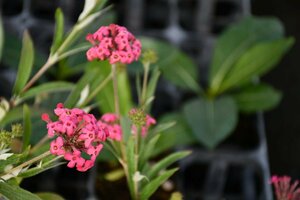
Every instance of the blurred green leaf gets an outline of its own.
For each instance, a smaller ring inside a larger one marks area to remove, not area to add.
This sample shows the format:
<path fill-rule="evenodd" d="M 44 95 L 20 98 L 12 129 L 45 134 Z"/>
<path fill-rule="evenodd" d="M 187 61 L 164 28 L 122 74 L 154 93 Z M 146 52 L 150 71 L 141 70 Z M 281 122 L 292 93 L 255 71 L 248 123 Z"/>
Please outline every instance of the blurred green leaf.
<path fill-rule="evenodd" d="M 23 35 L 23 43 L 21 53 L 20 60 L 18 68 L 18 71 L 14 87 L 13 92 L 13 93 L 17 95 L 20 94 L 23 88 L 28 80 L 29 79 L 33 64 L 34 58 L 34 49 L 32 41 L 28 32 L 26 30 Z"/>
<path fill-rule="evenodd" d="M 144 164 L 145 164 L 152 155 L 152 153 L 153 153 L 158 140 L 160 136 L 160 134 L 158 134 L 156 135 L 149 140 L 149 142 L 145 142 L 145 145 L 141 150 L 139 157 L 140 158 L 139 161 L 139 169 L 143 169 Z"/>
<path fill-rule="evenodd" d="M 159 119 L 158 124 L 161 124 L 174 122 L 176 124 L 167 129 L 161 131 L 160 137 L 154 150 L 153 155 L 157 155 L 169 149 L 180 146 L 187 145 L 191 144 L 197 141 L 191 130 L 185 120 L 183 115 L 180 113 L 175 113 L 169 113 L 163 116 Z"/>
<path fill-rule="evenodd" d="M 41 85 L 39 85 L 30 89 L 21 95 L 20 94 L 20 98 L 18 101 L 19 103 L 27 99 L 35 97 L 41 94 L 56 92 L 72 90 L 74 88 L 74 84 L 72 83 L 60 81 L 52 81 L 54 82 L 45 83 Z"/>
<path fill-rule="evenodd" d="M 218 93 L 219 89 L 222 85 L 223 80 L 232 67 L 248 49 L 259 42 L 276 40 L 283 37 L 283 27 L 280 21 L 275 18 L 267 18 L 251 17 L 247 17 L 242 20 L 236 24 L 229 27 L 217 40 L 212 61 L 212 63 L 209 80 L 210 82 L 210 90 L 212 90 L 212 93 Z"/>
<path fill-rule="evenodd" d="M 247 113 L 261 111 L 266 111 L 271 109 L 278 105 L 282 97 L 282 94 L 271 86 L 266 84 L 260 84 L 258 85 L 253 85 L 249 87 L 244 88 L 241 92 L 238 93 L 233 95 L 234 98 L 237 103 L 239 110 Z"/>
<path fill-rule="evenodd" d="M 151 181 L 154 177 L 158 177 L 159 176 L 159 172 L 166 169 L 168 167 L 175 162 L 187 156 L 192 152 L 189 151 L 183 151 L 179 152 L 176 152 L 169 155 L 161 160 L 151 167 L 151 168 L 147 174 L 149 175 L 147 176 Z"/>
<path fill-rule="evenodd" d="M 51 56 L 56 51 L 62 42 L 63 41 L 64 31 L 64 16 L 62 10 L 59 8 L 57 8 L 55 14 L 55 29 L 54 36 L 50 52 Z"/>
<path fill-rule="evenodd" d="M 134 148 L 135 146 L 134 141 L 135 143 L 134 137 L 132 134 L 128 141 L 126 145 L 126 156 L 127 160 L 128 174 L 129 177 L 127 179 L 129 189 L 130 187 L 131 196 L 133 196 L 135 195 L 131 193 L 134 191 L 134 182 L 133 178 L 135 171 L 135 157 Z"/>
<path fill-rule="evenodd" d="M 151 181 L 142 189 L 141 194 L 141 200 L 148 200 L 151 196 L 160 186 L 161 185 L 171 177 L 178 169 L 179 168 L 176 168 L 165 171 L 156 178 Z"/>
<path fill-rule="evenodd" d="M 122 129 L 122 138 L 124 142 L 127 142 L 132 133 L 131 130 L 131 122 L 129 118 L 127 117 L 129 116 L 122 116 L 120 120 L 120 122 Z"/>
<path fill-rule="evenodd" d="M 10 200 L 42 200 L 37 195 L 30 193 L 30 192 L 23 189 L 15 185 L 9 185 L 8 183 L 4 182 L 0 182 L 0 194 L 1 194 L 5 197 Z"/>
<path fill-rule="evenodd" d="M 5 116 L 0 122 L 0 127 L 3 127 L 8 124 L 15 121 L 22 119 L 22 117 L 23 117 L 21 113 L 23 112 L 23 108 L 21 107 L 16 107 L 8 111 Z"/>
<path fill-rule="evenodd" d="M 23 124 L 24 130 L 23 137 L 22 139 L 23 143 L 22 147 L 23 151 L 27 148 L 30 143 L 30 139 L 32 130 L 31 116 L 31 112 L 29 108 L 25 103 L 23 106 Z"/>
<path fill-rule="evenodd" d="M 185 119 L 193 131 L 193 133 L 200 143 L 204 144 L 208 148 L 212 149 L 216 146 L 229 135 L 236 125 L 238 116 L 238 112 L 237 107 L 235 101 L 231 97 L 227 96 L 223 96 L 215 100 L 205 99 L 195 99 L 185 104 L 183 110 Z"/>
<path fill-rule="evenodd" d="M 4 44 L 4 32 L 3 27 L 2 18 L 0 15 L 0 60 L 1 62 L 3 48 Z"/>
<path fill-rule="evenodd" d="M 64 200 L 64 198 L 57 194 L 48 192 L 42 192 L 38 193 L 34 193 L 41 198 L 43 200 Z"/>
<path fill-rule="evenodd" d="M 132 107 L 133 109 L 133 104 L 131 95 L 131 91 L 129 81 L 128 75 L 126 69 L 122 66 L 118 66 L 117 70 L 118 88 L 119 101 L 120 111 L 121 115 L 127 115 L 127 114 Z M 100 107 L 101 112 L 105 113 L 108 112 L 114 112 L 114 100 L 113 85 L 111 80 L 102 90 L 102 91 L 98 93 L 96 99 L 99 104 L 99 109 Z M 100 68 L 101 72 L 101 76 L 98 76 L 97 82 L 93 85 L 94 89 L 98 83 L 99 85 L 111 72 L 111 67 L 109 63 L 104 61 L 105 65 L 104 63 Z"/>
<path fill-rule="evenodd" d="M 148 37 L 143 37 L 139 39 L 141 39 L 142 45 L 144 50 L 149 49 L 154 50 L 158 57 L 158 62 L 156 63 L 162 72 L 163 77 L 170 81 L 174 84 L 178 86 L 183 88 L 192 90 L 198 93 L 201 89 L 197 82 L 198 78 L 197 75 L 198 73 L 196 64 L 192 60 L 192 59 L 182 52 L 177 48 L 170 44 L 156 39 L 146 38 Z"/>
<path fill-rule="evenodd" d="M 224 91 L 232 88 L 237 87 L 244 83 L 248 81 L 254 76 L 260 76 L 264 74 L 273 68 L 281 59 L 286 52 L 287 52 L 294 42 L 294 38 L 290 38 L 286 39 L 280 39 L 275 41 L 260 43 L 254 46 L 244 53 L 228 73 L 224 79 L 222 84 L 219 88 L 219 92 L 224 92 Z"/>

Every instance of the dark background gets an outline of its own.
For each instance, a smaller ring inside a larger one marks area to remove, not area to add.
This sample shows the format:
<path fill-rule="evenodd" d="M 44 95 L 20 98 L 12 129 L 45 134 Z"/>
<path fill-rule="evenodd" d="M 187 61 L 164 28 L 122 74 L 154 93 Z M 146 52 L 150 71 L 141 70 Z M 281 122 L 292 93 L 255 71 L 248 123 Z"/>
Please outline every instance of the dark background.
<path fill-rule="evenodd" d="M 279 106 L 273 110 L 265 113 L 268 146 L 269 150 L 269 156 L 271 171 L 273 173 L 281 175 L 285 174 L 294 176 L 296 178 L 300 178 L 300 160 L 298 154 L 300 151 L 300 98 L 300 61 L 299 57 L 300 49 L 300 1 L 294 0 L 283 0 L 262 1 L 256 0 L 252 2 L 252 14 L 262 16 L 266 15 L 278 17 L 283 23 L 285 27 L 287 35 L 295 37 L 296 41 L 293 47 L 287 55 L 283 59 L 281 63 L 271 72 L 262 79 L 270 83 L 283 92 L 283 99 Z"/>

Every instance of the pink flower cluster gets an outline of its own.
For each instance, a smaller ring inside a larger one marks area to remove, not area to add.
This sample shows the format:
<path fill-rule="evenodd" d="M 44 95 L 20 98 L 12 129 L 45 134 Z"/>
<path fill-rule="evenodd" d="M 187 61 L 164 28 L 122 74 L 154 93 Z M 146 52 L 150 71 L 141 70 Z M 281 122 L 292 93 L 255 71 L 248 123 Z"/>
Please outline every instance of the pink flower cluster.
<path fill-rule="evenodd" d="M 55 115 L 58 117 L 57 121 L 53 121 L 49 118 L 48 114 L 43 114 L 42 119 L 47 122 L 48 135 L 50 138 L 57 137 L 50 143 L 50 152 L 55 155 L 63 155 L 65 159 L 69 161 L 67 166 L 71 168 L 75 167 L 79 171 L 86 171 L 92 167 L 93 167 L 95 161 L 103 146 L 102 142 L 106 140 L 108 133 L 106 129 L 102 129 L 97 123 L 97 121 L 93 115 L 86 113 L 82 110 L 77 108 L 70 109 L 64 108 L 64 104 L 59 103 L 54 111 Z"/>
<path fill-rule="evenodd" d="M 276 176 L 272 176 L 271 181 L 272 184 L 274 185 L 276 197 L 277 200 L 300 200 L 300 188 L 298 188 L 299 181 L 295 181 L 291 186 L 291 178 L 287 176 L 280 176 L 282 177 Z"/>
<path fill-rule="evenodd" d="M 122 137 L 122 129 L 120 125 L 118 124 L 118 120 L 119 120 L 116 114 L 110 113 L 105 113 L 98 122 L 98 125 L 103 129 L 107 129 L 109 134 L 108 135 L 109 138 L 113 140 L 120 141 L 121 141 Z"/>
<path fill-rule="evenodd" d="M 96 32 L 92 34 L 88 34 L 86 38 L 93 46 L 88 50 L 86 54 L 89 61 L 96 60 L 94 59 L 104 60 L 109 59 L 110 64 L 113 64 L 119 62 L 126 64 L 128 64 L 138 59 L 141 53 L 141 45 L 140 41 L 135 38 L 134 35 L 129 32 L 125 27 L 114 24 L 107 26 L 103 26 L 99 28 Z"/>

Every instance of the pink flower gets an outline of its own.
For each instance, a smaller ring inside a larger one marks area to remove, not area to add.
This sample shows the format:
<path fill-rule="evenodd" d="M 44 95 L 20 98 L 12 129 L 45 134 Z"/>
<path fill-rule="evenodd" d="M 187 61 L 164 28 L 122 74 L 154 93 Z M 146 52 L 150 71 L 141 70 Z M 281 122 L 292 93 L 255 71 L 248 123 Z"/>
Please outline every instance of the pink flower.
<path fill-rule="evenodd" d="M 52 154 L 59 155 L 63 155 L 65 152 L 63 146 L 63 144 L 64 142 L 62 137 L 57 137 L 56 139 L 51 142 L 50 147 L 50 151 Z"/>
<path fill-rule="evenodd" d="M 101 120 L 107 123 L 113 123 L 117 121 L 118 120 L 118 116 L 116 114 L 112 113 L 107 113 L 103 115 L 102 114 Z"/>
<path fill-rule="evenodd" d="M 42 119 L 47 122 L 48 136 L 51 138 L 56 136 L 56 139 L 51 142 L 50 147 L 50 152 L 55 155 L 64 155 L 64 158 L 69 161 L 68 167 L 76 167 L 78 171 L 85 171 L 92 167 L 95 160 L 102 148 L 102 144 L 106 139 L 108 137 L 107 128 L 103 129 L 99 124 L 94 116 L 94 115 L 86 113 L 82 110 L 77 108 L 70 109 L 64 108 L 63 104 L 59 103 L 54 111 L 54 112 L 57 117 L 57 121 L 52 121 L 47 114 L 42 114 Z M 87 153 L 90 157 L 90 159 L 86 159 L 81 156 L 82 153 Z M 90 153 L 90 149 L 95 149 L 94 153 Z"/>
<path fill-rule="evenodd" d="M 271 184 L 273 184 L 275 189 L 275 192 L 277 200 L 299 200 L 300 198 L 300 188 L 298 188 L 299 181 L 295 181 L 291 186 L 291 178 L 287 176 L 281 176 L 281 177 L 274 175 L 276 176 L 272 176 L 271 180 Z"/>
<path fill-rule="evenodd" d="M 90 61 L 98 59 L 100 60 L 104 60 L 108 59 L 111 64 L 119 62 L 126 64 L 128 64 L 139 58 L 141 51 L 141 45 L 140 41 L 135 38 L 125 27 L 114 24 L 107 26 L 103 26 L 98 29 L 95 33 L 91 34 L 90 33 L 86 36 L 86 40 L 90 42 L 93 46 L 87 51 L 86 55 L 88 60 Z"/>

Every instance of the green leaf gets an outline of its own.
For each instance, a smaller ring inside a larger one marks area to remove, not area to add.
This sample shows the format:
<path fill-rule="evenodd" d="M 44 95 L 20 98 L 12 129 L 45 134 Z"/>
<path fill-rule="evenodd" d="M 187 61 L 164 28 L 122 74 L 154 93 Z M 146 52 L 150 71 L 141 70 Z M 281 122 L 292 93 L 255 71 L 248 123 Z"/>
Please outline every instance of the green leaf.
<path fill-rule="evenodd" d="M 23 123 L 24 131 L 22 140 L 23 142 L 22 148 L 23 150 L 27 149 L 27 148 L 30 143 L 30 139 L 32 130 L 31 125 L 32 127 L 31 118 L 31 112 L 29 108 L 25 103 L 23 106 Z"/>
<path fill-rule="evenodd" d="M 64 16 L 62 10 L 59 8 L 57 8 L 55 14 L 55 20 L 56 22 L 55 27 L 55 31 L 53 40 L 50 53 L 51 55 L 55 53 L 55 52 L 59 47 L 61 44 L 63 40 L 64 32 Z"/>
<path fill-rule="evenodd" d="M 141 38 L 142 45 L 144 50 L 149 49 L 153 50 L 157 53 L 158 57 L 158 62 L 156 63 L 159 67 L 162 72 L 163 77 L 170 81 L 177 86 L 197 92 L 201 89 L 197 82 L 198 79 L 197 74 L 198 74 L 196 65 L 191 58 L 190 58 L 184 53 L 174 46 L 162 41 L 145 37 Z"/>
<path fill-rule="evenodd" d="M 163 173 L 156 178 L 151 181 L 142 189 L 141 194 L 141 200 L 145 200 L 149 199 L 154 192 L 167 180 L 179 169 L 177 168 L 169 170 L 168 170 Z"/>
<path fill-rule="evenodd" d="M 10 165 L 14 165 L 18 163 L 22 160 L 26 158 L 27 154 L 25 153 L 21 153 L 23 154 L 14 154 L 6 159 L 7 160 L 1 160 L 0 165 L 0 172 L 2 173 L 7 166 Z"/>
<path fill-rule="evenodd" d="M 256 45 L 243 54 L 240 58 L 228 73 L 223 81 L 223 82 L 219 89 L 220 92 L 224 92 L 224 91 L 232 88 L 237 87 L 244 83 L 248 81 L 254 76 L 260 76 L 271 70 L 278 63 L 294 42 L 294 38 L 290 38 L 286 39 L 280 39 L 275 41 L 260 43 Z"/>
<path fill-rule="evenodd" d="M 174 122 L 175 124 L 176 125 L 170 127 L 170 128 L 161 131 L 160 137 L 157 143 L 155 150 L 152 154 L 156 155 L 165 151 L 172 148 L 180 146 L 187 145 L 194 143 L 197 140 L 193 134 L 186 121 L 184 117 L 181 113 L 168 113 L 160 118 L 158 123 L 159 125 L 158 126 L 162 125 L 162 124 Z M 156 126 L 154 130 L 156 133 Z"/>
<path fill-rule="evenodd" d="M 30 193 L 30 192 L 23 189 L 15 185 L 9 185 L 8 183 L 4 182 L 0 182 L 0 194 L 1 194 L 5 197 L 10 200 L 42 200 L 37 195 Z"/>
<path fill-rule="evenodd" d="M 207 99 L 195 99 L 185 104 L 183 111 L 184 116 L 198 141 L 207 147 L 207 148 L 212 149 L 216 146 L 223 140 L 231 134 L 236 125 L 238 116 L 238 112 L 237 107 L 235 101 L 231 97 L 227 96 L 223 96 L 215 100 Z"/>
<path fill-rule="evenodd" d="M 275 39 L 283 38 L 283 27 L 280 21 L 274 18 L 247 17 L 242 20 L 236 24 L 229 27 L 217 40 L 212 61 L 212 63 L 209 80 L 210 82 L 210 90 L 214 93 L 218 93 L 220 87 L 226 75 L 241 56 L 251 47 L 259 42 L 267 41 L 271 41 Z"/>
<path fill-rule="evenodd" d="M 154 151 L 155 147 L 160 136 L 160 134 L 155 135 L 153 138 L 151 138 L 149 142 L 146 142 L 144 147 L 145 148 L 141 149 L 141 152 L 139 156 L 140 160 L 139 161 L 139 169 L 142 169 L 144 165 L 147 161 L 152 155 Z"/>
<path fill-rule="evenodd" d="M 120 69 L 118 72 L 117 78 L 118 80 L 118 91 L 120 108 L 120 112 L 122 115 L 126 115 L 133 107 L 133 102 L 132 102 L 130 85 L 128 75 L 126 69 Z"/>
<path fill-rule="evenodd" d="M 48 192 L 42 192 L 38 193 L 34 193 L 41 198 L 43 200 L 64 200 L 64 198 L 57 194 Z"/>
<path fill-rule="evenodd" d="M 151 180 L 155 177 L 157 177 L 158 176 L 160 171 L 164 170 L 172 164 L 177 161 L 187 156 L 192 152 L 188 151 L 182 151 L 180 152 L 176 152 L 169 155 L 151 167 L 150 171 L 147 173 L 148 175 L 147 177 Z"/>
<path fill-rule="evenodd" d="M 18 69 L 18 71 L 14 87 L 13 92 L 16 95 L 20 94 L 23 88 L 28 80 L 29 79 L 33 64 L 34 58 L 34 49 L 32 41 L 28 32 L 26 30 L 23 35 L 23 39 L 22 46 L 21 54 Z"/>
<path fill-rule="evenodd" d="M 243 88 L 241 92 L 238 93 L 233 95 L 234 98 L 237 103 L 239 110 L 246 113 L 261 111 L 266 111 L 271 109 L 278 105 L 282 97 L 282 94 L 271 86 L 266 84 L 260 84 L 258 85 L 253 85 L 249 87 Z"/>
<path fill-rule="evenodd" d="M 148 99 L 154 96 L 157 84 L 158 81 L 161 73 L 160 72 L 156 67 L 152 72 L 151 75 L 148 85 L 147 90 L 146 99 Z M 147 108 L 148 111 L 151 110 L 151 106 L 149 105 Z"/>
<path fill-rule="evenodd" d="M 19 100 L 18 98 L 18 103 L 19 103 L 27 99 L 35 97 L 41 94 L 64 91 L 68 91 L 73 89 L 74 88 L 74 84 L 72 83 L 61 81 L 55 81 L 53 82 L 45 83 L 41 85 L 39 85 L 30 89 L 21 95 L 20 96 Z"/>
<path fill-rule="evenodd" d="M 127 178 L 128 184 L 129 190 L 130 188 L 131 195 L 133 198 L 134 194 L 134 182 L 133 178 L 135 171 L 135 156 L 134 149 L 135 145 L 134 142 L 134 138 L 135 137 L 131 136 L 128 141 L 126 147 L 126 156 L 127 160 L 128 174 L 129 177 Z"/>
<path fill-rule="evenodd" d="M 4 44 L 4 34 L 3 27 L 2 18 L 0 15 L 0 60 L 1 62 L 3 48 Z"/>
<path fill-rule="evenodd" d="M 21 107 L 16 107 L 12 109 L 7 112 L 5 116 L 0 122 L 0 127 L 3 127 L 8 124 L 15 121 L 22 119 L 22 114 L 19 114 L 23 112 L 23 108 Z"/>
<path fill-rule="evenodd" d="M 87 70 L 85 73 L 77 83 L 75 88 L 72 91 L 65 102 L 65 106 L 70 108 L 75 106 L 79 99 L 82 91 L 87 85 L 91 85 L 93 81 L 99 77 L 100 67 L 98 68 L 94 68 L 90 70 Z"/>

